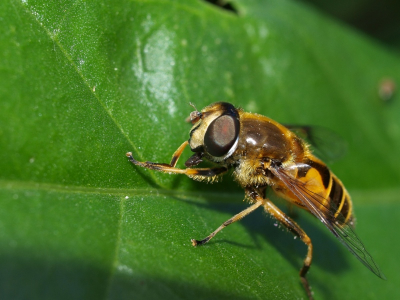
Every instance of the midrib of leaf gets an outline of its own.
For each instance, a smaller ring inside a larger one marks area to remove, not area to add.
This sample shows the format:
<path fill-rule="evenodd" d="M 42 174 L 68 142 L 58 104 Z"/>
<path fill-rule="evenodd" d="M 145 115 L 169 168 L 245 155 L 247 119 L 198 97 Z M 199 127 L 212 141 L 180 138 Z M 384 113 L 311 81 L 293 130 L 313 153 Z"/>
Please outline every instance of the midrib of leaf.
<path fill-rule="evenodd" d="M 224 192 L 223 194 L 203 191 L 197 191 L 193 192 L 189 191 L 161 189 L 132 189 L 110 188 L 103 188 L 82 186 L 60 185 L 48 183 L 44 183 L 23 181 L 0 180 L 0 189 L 9 190 L 38 190 L 42 191 L 66 193 L 77 194 L 91 194 L 119 196 L 171 196 L 182 199 L 190 198 L 191 200 L 212 199 L 218 200 L 219 199 L 223 199 L 228 200 L 238 196 L 238 193 L 234 193 Z M 223 202 L 227 202 L 224 200 L 220 201 Z M 240 196 L 244 196 L 241 193 Z"/>

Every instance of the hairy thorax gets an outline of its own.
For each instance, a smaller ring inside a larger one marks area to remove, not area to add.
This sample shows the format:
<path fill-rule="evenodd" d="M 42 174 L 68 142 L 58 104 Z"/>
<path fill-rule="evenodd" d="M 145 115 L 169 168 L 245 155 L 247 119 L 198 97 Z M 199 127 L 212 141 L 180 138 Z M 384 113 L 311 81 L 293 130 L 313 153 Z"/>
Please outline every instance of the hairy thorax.
<path fill-rule="evenodd" d="M 231 160 L 236 162 L 234 176 L 241 186 L 246 187 L 253 186 L 260 187 L 269 185 L 274 186 L 274 178 L 269 169 L 272 162 L 281 164 L 286 166 L 302 159 L 303 154 L 307 148 L 295 135 L 283 126 L 267 117 L 241 112 L 241 129 L 238 146 Z"/>

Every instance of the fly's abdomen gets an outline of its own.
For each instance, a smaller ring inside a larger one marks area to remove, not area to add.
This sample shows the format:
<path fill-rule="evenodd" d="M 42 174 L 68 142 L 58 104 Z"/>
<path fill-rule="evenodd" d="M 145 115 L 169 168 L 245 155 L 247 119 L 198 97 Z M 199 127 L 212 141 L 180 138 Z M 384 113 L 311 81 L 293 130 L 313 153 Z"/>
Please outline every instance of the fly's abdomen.
<path fill-rule="evenodd" d="M 352 204 L 351 199 L 343 184 L 330 170 L 324 163 L 314 156 L 309 157 L 303 160 L 302 163 L 298 165 L 296 177 L 304 183 L 304 187 L 310 192 L 308 192 L 315 200 L 314 206 L 315 204 L 323 214 L 324 213 L 326 218 L 336 220 L 340 223 L 348 223 L 352 221 Z"/>
<path fill-rule="evenodd" d="M 347 223 L 351 222 L 353 218 L 352 215 L 352 204 L 351 199 L 349 195 L 341 181 L 331 172 L 331 181 L 329 197 L 330 202 L 331 206 L 335 209 L 334 217 L 337 218 L 341 215 L 343 218 L 342 222 Z"/>

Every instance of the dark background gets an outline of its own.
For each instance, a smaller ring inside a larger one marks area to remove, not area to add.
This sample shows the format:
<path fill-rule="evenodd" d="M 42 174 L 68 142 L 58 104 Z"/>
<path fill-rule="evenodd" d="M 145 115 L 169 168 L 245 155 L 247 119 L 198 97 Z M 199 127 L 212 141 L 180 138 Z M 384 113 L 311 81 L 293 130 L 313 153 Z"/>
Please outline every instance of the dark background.
<path fill-rule="evenodd" d="M 330 0 L 297 0 L 297 1 L 306 3 L 314 7 L 333 18 L 338 19 L 362 32 L 395 50 L 400 52 L 400 0 L 338 0 L 334 1 Z"/>
<path fill-rule="evenodd" d="M 292 0 L 294 1 L 301 2 L 314 8 L 321 12 L 350 26 L 396 51 L 400 51 L 400 0 Z M 228 0 L 203 0 L 236 13 L 235 3 Z"/>

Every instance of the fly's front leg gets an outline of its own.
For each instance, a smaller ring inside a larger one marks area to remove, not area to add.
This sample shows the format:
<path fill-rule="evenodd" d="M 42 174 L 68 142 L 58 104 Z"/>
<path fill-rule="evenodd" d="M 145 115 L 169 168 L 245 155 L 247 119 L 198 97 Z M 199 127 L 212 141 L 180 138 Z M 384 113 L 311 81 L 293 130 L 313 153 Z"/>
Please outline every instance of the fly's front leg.
<path fill-rule="evenodd" d="M 160 163 L 156 163 L 145 161 L 147 162 L 140 162 L 134 159 L 131 152 L 126 153 L 126 155 L 133 164 L 143 167 L 151 169 L 159 170 L 160 167 L 175 167 L 175 166 L 179 159 L 183 151 L 188 144 L 188 141 L 185 141 L 174 153 L 171 160 L 170 164 Z"/>
<path fill-rule="evenodd" d="M 306 257 L 304 260 L 303 266 L 299 272 L 300 278 L 308 296 L 310 300 L 314 299 L 311 292 L 310 286 L 306 277 L 306 275 L 311 265 L 313 248 L 311 240 L 300 226 L 290 218 L 281 211 L 278 207 L 273 204 L 270 200 L 266 199 L 264 206 L 265 210 L 275 218 L 282 224 L 290 231 L 297 236 L 307 245 L 308 249 Z"/>
<path fill-rule="evenodd" d="M 253 204 L 252 205 L 241 212 L 235 215 L 231 218 L 226 221 L 213 232 L 203 240 L 198 240 L 192 239 L 191 241 L 193 246 L 195 246 L 202 245 L 206 243 L 212 238 L 220 231 L 227 226 L 235 222 L 240 220 L 244 217 L 252 212 L 262 205 L 264 204 L 264 199 L 261 198 L 258 200 Z"/>
<path fill-rule="evenodd" d="M 171 167 L 175 167 L 183 151 L 186 147 L 188 145 L 188 141 L 185 141 L 175 152 L 172 157 L 170 164 Z"/>
<path fill-rule="evenodd" d="M 207 179 L 212 180 L 223 173 L 227 171 L 227 167 L 208 168 L 204 168 L 194 169 L 188 168 L 184 169 L 174 168 L 185 147 L 188 145 L 188 141 L 185 141 L 175 152 L 171 160 L 170 164 L 163 163 L 145 162 L 141 162 L 134 159 L 131 152 L 126 153 L 126 155 L 133 164 L 146 168 L 172 174 L 183 174 L 196 180 L 202 180 Z"/>

